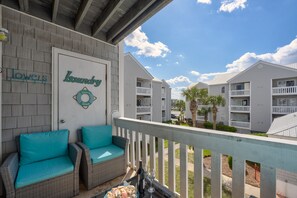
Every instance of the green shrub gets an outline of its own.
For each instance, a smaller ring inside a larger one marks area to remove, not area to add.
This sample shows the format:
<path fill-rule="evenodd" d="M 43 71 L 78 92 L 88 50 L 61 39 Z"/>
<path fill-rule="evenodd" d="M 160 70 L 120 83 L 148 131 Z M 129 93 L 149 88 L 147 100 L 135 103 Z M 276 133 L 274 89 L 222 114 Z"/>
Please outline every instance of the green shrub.
<path fill-rule="evenodd" d="M 232 132 L 236 132 L 237 130 L 235 127 L 224 125 L 220 123 L 221 124 L 217 124 L 216 129 L 222 131 Z M 205 128 L 209 129 L 213 129 L 213 123 L 209 122 L 205 122 L 204 125 Z"/>
<path fill-rule="evenodd" d="M 228 156 L 228 164 L 230 169 L 232 170 L 232 156 Z"/>

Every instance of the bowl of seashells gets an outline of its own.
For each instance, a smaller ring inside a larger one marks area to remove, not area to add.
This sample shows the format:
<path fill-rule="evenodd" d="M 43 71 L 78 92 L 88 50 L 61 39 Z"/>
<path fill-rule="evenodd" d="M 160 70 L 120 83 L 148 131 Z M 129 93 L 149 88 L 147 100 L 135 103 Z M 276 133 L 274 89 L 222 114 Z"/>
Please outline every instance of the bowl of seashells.
<path fill-rule="evenodd" d="M 137 198 L 135 186 L 131 185 L 126 185 L 128 186 L 120 186 L 113 188 L 106 194 L 104 198 Z"/>

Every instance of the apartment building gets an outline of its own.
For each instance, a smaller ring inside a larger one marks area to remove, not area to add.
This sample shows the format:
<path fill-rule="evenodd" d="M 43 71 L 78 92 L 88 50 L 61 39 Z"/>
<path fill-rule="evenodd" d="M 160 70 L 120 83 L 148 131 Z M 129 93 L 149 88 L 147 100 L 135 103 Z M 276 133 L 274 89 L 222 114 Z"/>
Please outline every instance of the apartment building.
<path fill-rule="evenodd" d="M 171 106 L 169 101 L 171 101 L 171 90 L 168 84 L 163 80 L 159 80 L 153 77 L 135 57 L 129 53 L 124 54 L 124 65 L 125 69 L 124 74 L 124 116 L 130 118 L 134 118 L 142 120 L 154 121 L 159 122 L 166 121 L 170 119 Z"/>
<path fill-rule="evenodd" d="M 219 107 L 219 111 L 217 117 L 217 122 L 222 122 L 225 124 L 236 127 L 240 132 L 245 132 L 256 131 L 267 132 L 274 118 L 276 118 L 290 113 L 297 112 L 297 69 L 296 65 L 291 65 L 287 66 L 260 61 L 259 61 L 240 73 L 221 74 L 217 76 L 211 81 L 207 82 L 209 95 L 220 95 L 224 96 L 226 103 L 225 107 Z M 212 122 L 212 117 L 210 112 L 209 119 Z"/>

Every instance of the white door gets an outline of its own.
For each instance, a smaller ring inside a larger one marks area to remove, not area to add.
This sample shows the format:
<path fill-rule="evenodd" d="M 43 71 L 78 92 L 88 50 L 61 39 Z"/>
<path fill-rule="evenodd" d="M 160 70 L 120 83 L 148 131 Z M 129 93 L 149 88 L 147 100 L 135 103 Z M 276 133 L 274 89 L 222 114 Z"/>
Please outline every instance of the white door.
<path fill-rule="evenodd" d="M 77 139 L 77 130 L 83 126 L 98 125 L 102 125 L 107 124 L 107 64 L 96 61 L 93 57 L 81 56 L 73 56 L 73 54 L 58 53 L 56 57 L 55 65 L 58 84 L 56 85 L 57 100 L 57 109 L 57 116 L 52 119 L 56 119 L 57 125 L 56 129 L 68 129 L 70 132 L 70 142 L 75 142 Z"/>

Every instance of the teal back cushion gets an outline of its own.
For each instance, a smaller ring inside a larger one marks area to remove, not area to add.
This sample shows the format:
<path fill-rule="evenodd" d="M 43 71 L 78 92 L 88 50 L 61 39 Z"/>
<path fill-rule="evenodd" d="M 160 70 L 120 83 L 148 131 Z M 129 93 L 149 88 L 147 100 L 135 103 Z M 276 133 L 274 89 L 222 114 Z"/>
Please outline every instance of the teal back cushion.
<path fill-rule="evenodd" d="M 108 125 L 103 125 L 99 126 L 94 126 L 82 127 L 82 140 L 85 145 L 90 149 L 98 148 L 110 145 L 111 143 L 112 145 L 112 126 Z"/>
<path fill-rule="evenodd" d="M 68 130 L 60 130 L 58 131 L 44 132 L 28 134 L 20 134 L 20 165 L 30 164 L 31 163 L 57 157 L 64 156 L 68 154 L 68 138 L 69 134 Z"/>

